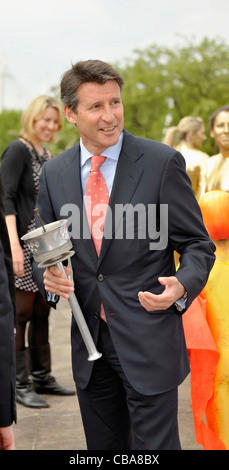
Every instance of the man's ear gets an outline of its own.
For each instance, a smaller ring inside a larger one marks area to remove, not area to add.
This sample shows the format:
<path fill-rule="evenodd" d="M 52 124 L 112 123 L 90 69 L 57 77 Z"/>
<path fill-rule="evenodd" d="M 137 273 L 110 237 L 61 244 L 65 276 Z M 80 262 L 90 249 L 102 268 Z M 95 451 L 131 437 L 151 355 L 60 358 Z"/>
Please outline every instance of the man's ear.
<path fill-rule="evenodd" d="M 70 108 L 66 106 L 64 106 L 63 109 L 66 119 L 71 123 L 76 125 L 76 113 Z"/>

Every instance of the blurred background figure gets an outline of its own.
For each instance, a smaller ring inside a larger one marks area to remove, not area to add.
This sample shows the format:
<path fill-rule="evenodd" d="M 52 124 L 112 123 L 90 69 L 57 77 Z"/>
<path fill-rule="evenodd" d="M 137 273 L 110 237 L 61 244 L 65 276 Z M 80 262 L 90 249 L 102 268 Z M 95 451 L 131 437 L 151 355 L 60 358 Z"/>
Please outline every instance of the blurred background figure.
<path fill-rule="evenodd" d="M 15 382 L 15 341 L 14 336 L 15 314 L 15 294 L 14 279 L 10 246 L 7 228 L 5 220 L 5 211 L 3 201 L 3 189 L 0 177 L 0 267 L 0 321 L 0 450 L 14 450 L 14 437 L 13 422 L 16 422 Z"/>
<path fill-rule="evenodd" d="M 229 193 L 221 190 L 207 191 L 200 199 L 199 204 L 202 212 L 204 223 L 216 247 L 216 261 L 210 273 L 209 278 L 201 294 L 197 297 L 183 316 L 183 322 L 191 369 L 191 390 L 193 417 L 197 442 L 202 445 L 204 450 L 229 450 L 229 318 L 229 297 L 228 293 L 229 277 Z"/>
<path fill-rule="evenodd" d="M 200 150 L 206 138 L 205 131 L 205 127 L 202 119 L 199 117 L 186 116 L 180 120 L 177 126 L 169 128 L 164 139 L 164 143 L 175 148 L 182 153 L 186 161 L 186 170 L 192 184 L 197 200 L 204 194 L 206 187 L 207 163 L 209 156 Z"/>
<path fill-rule="evenodd" d="M 218 109 L 214 112 L 210 118 L 210 134 L 219 150 L 219 153 L 211 157 L 208 162 L 207 181 L 207 186 L 206 190 L 209 191 L 217 189 L 222 190 L 229 192 L 229 104 Z"/>
<path fill-rule="evenodd" d="M 3 153 L 1 163 L 1 173 L 5 196 L 6 220 L 9 234 L 15 278 L 16 296 L 16 315 L 17 319 L 16 338 L 16 391 L 17 401 L 26 406 L 35 408 L 48 407 L 48 403 L 36 393 L 45 393 L 67 395 L 75 393 L 74 391 L 63 387 L 56 382 L 55 378 L 50 375 L 51 369 L 51 360 L 49 340 L 49 326 L 48 321 L 50 306 L 45 302 L 33 280 L 30 262 L 30 254 L 28 249 L 21 241 L 21 236 L 35 228 L 34 210 L 39 187 L 39 177 L 43 164 L 51 158 L 51 154 L 42 143 L 52 142 L 55 134 L 63 127 L 63 117 L 61 105 L 55 98 L 43 95 L 33 100 L 23 114 L 22 119 L 22 129 L 18 138 L 9 144 Z M 28 378 L 31 374 L 32 381 Z"/>
<path fill-rule="evenodd" d="M 206 417 L 208 425 L 218 437 L 222 440 L 225 445 L 227 450 L 229 450 L 229 353 L 229 298 L 228 290 L 229 282 L 229 193 L 225 191 L 215 190 L 206 193 L 199 202 L 205 225 L 216 246 L 216 260 L 206 285 L 203 292 L 207 300 L 207 321 L 219 352 L 219 359 L 214 378 L 213 395 L 206 409 Z"/>

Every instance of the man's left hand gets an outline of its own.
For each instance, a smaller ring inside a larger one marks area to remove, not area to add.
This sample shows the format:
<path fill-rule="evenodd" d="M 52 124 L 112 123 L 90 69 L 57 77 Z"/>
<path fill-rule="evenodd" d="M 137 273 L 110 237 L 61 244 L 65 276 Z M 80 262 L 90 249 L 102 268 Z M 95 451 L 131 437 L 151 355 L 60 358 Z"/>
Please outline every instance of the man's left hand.
<path fill-rule="evenodd" d="M 158 280 L 161 284 L 165 286 L 165 288 L 162 294 L 153 294 L 147 291 L 143 292 L 141 290 L 138 294 L 139 300 L 141 304 L 147 311 L 164 310 L 168 309 L 175 302 L 183 296 L 185 292 L 185 288 L 178 280 L 174 275 L 169 277 L 159 277 Z"/>

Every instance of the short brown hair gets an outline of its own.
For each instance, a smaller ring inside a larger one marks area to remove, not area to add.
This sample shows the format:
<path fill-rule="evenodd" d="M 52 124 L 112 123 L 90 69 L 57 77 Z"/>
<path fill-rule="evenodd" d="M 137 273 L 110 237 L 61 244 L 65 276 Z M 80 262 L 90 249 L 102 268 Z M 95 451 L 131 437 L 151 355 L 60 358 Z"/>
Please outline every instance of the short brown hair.
<path fill-rule="evenodd" d="M 73 65 L 71 69 L 64 73 L 62 77 L 60 86 L 61 90 L 61 98 L 64 105 L 76 111 L 79 99 L 78 100 L 77 91 L 80 85 L 84 83 L 91 82 L 102 84 L 106 83 L 109 80 L 116 80 L 121 90 L 124 83 L 123 79 L 119 72 L 113 68 L 110 64 L 99 60 L 88 60 L 86 61 L 80 61 Z"/>

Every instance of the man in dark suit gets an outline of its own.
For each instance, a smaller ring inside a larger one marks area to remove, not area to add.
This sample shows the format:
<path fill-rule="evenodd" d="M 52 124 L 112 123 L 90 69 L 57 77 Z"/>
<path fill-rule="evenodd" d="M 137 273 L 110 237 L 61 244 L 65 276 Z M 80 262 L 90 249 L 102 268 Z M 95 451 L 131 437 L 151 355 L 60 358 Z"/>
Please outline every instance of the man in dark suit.
<path fill-rule="evenodd" d="M 138 450 L 167 449 L 180 449 L 177 419 L 177 388 L 190 371 L 184 336 L 181 315 L 203 288 L 214 262 L 214 245 L 210 240 L 203 224 L 201 214 L 185 170 L 184 159 L 177 151 L 160 143 L 135 137 L 124 129 L 123 107 L 121 98 L 122 76 L 108 64 L 96 60 L 77 63 L 63 75 L 61 86 L 61 92 L 66 118 L 79 129 L 80 143 L 56 157 L 45 165 L 41 176 L 38 206 L 43 222 L 48 223 L 69 216 L 73 247 L 75 254 L 72 258 L 73 281 L 64 277 L 63 273 L 55 267 L 47 268 L 44 274 L 44 287 L 40 269 L 34 268 L 34 276 L 41 289 L 68 298 L 68 292 L 74 289 L 92 336 L 103 357 L 93 362 L 87 361 L 87 352 L 74 318 L 72 324 L 72 353 L 73 369 L 87 442 L 88 449 Z M 102 155 L 107 158 L 100 168 L 110 194 L 101 249 L 98 257 L 93 241 L 88 235 L 88 228 L 83 198 L 86 194 L 87 180 L 90 169 L 90 160 L 93 155 Z M 180 252 L 180 267 L 176 272 L 174 262 L 174 251 Z M 105 320 L 101 318 L 101 305 L 105 312 Z M 70 275 L 70 268 L 65 269 Z"/>
<path fill-rule="evenodd" d="M 2 184 L 0 178 L 0 267 L 1 265 L 0 274 L 0 449 L 5 450 L 14 450 L 14 440 L 13 421 L 16 421 L 15 376 L 15 353 L 14 330 L 15 309 L 14 308 L 15 297 L 14 288 L 14 278 L 13 274 L 11 252 L 7 229 L 5 221 L 5 215 L 3 203 L 3 193 Z"/>

